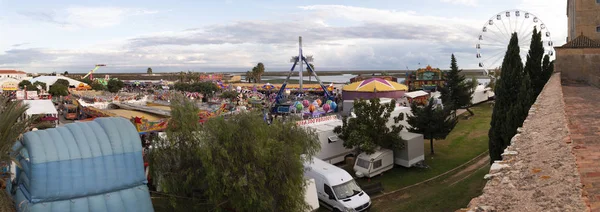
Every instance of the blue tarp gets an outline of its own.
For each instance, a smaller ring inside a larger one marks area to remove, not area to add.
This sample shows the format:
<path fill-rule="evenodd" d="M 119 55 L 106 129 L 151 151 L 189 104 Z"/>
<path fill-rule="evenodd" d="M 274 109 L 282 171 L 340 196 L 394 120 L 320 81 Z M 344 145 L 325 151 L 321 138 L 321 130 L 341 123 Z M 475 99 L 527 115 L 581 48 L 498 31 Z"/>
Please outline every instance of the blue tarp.
<path fill-rule="evenodd" d="M 74 211 L 153 211 L 145 176 L 142 155 L 141 141 L 136 129 L 130 121 L 123 118 L 98 118 L 91 122 L 68 124 L 62 127 L 25 133 L 22 143 L 17 144 L 24 147 L 20 152 L 19 158 L 22 168 L 17 170 L 18 187 L 15 196 L 18 211 L 59 211 L 63 212 Z"/>

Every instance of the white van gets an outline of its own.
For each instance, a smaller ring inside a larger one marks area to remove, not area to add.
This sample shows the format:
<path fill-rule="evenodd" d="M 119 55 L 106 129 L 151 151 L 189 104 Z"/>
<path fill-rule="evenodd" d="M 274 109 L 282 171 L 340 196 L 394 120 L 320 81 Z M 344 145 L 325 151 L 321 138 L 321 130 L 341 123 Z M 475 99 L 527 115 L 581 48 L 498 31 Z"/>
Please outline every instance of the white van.
<path fill-rule="evenodd" d="M 310 207 L 307 211 L 307 212 L 311 212 L 316 211 L 319 209 L 319 203 L 317 193 L 317 191 L 314 179 L 305 179 L 306 182 L 305 187 L 305 201 L 309 206 Z"/>
<path fill-rule="evenodd" d="M 360 178 L 365 177 L 371 178 L 391 169 L 394 167 L 394 154 L 393 150 L 381 148 L 372 154 L 368 154 L 364 153 L 359 154 L 355 162 L 354 169 L 356 176 Z"/>
<path fill-rule="evenodd" d="M 319 202 L 322 206 L 334 211 L 364 211 L 370 208 L 371 204 L 370 198 L 358 185 L 349 173 L 338 167 L 321 160 L 313 156 L 312 161 L 308 161 L 304 163 L 304 176 L 315 180 Z"/>

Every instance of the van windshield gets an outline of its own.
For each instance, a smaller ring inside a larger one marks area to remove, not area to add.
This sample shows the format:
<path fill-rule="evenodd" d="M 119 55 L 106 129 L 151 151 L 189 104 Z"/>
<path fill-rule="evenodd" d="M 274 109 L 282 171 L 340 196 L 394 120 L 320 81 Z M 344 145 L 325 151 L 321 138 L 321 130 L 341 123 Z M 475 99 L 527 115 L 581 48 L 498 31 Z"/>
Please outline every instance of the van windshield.
<path fill-rule="evenodd" d="M 333 186 L 333 189 L 337 198 L 341 200 L 342 199 L 348 198 L 360 193 L 362 190 L 354 180 L 352 180 L 343 184 L 335 186 Z"/>

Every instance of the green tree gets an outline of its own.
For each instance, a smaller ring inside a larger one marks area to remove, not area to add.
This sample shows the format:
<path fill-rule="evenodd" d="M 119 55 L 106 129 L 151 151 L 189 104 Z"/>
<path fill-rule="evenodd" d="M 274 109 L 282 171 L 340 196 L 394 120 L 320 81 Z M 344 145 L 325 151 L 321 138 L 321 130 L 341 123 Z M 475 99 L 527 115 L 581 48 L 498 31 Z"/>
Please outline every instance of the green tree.
<path fill-rule="evenodd" d="M 49 91 L 47 92 L 54 96 L 68 96 L 69 94 L 68 89 L 69 88 L 60 83 L 57 82 L 52 85 L 51 84 Z"/>
<path fill-rule="evenodd" d="M 224 99 L 228 99 L 233 101 L 233 100 L 239 96 L 238 92 L 234 91 L 223 91 L 220 95 L 220 97 Z"/>
<path fill-rule="evenodd" d="M 171 117 L 165 131 L 167 137 L 156 137 L 152 142 L 153 149 L 148 153 L 149 170 L 152 177 L 152 183 L 156 186 L 160 186 L 163 192 L 175 195 L 189 197 L 195 204 L 193 209 L 188 208 L 188 210 L 202 211 L 207 206 L 202 204 L 205 195 L 198 196 L 194 195 L 194 190 L 201 190 L 203 193 L 206 189 L 205 174 L 200 156 L 202 146 L 200 138 L 197 136 L 202 127 L 199 121 L 198 113 L 200 111 L 195 102 L 190 101 L 181 94 L 176 93 L 171 100 Z M 174 197 L 171 202 L 175 208 L 178 208 Z"/>
<path fill-rule="evenodd" d="M 446 85 L 440 89 L 441 95 L 441 99 L 445 107 L 449 109 L 454 111 L 458 109 L 466 109 L 472 117 L 474 114 L 469 108 L 471 105 L 471 98 L 474 90 L 471 87 L 469 83 L 465 80 L 465 76 L 461 74 L 462 70 L 459 70 L 457 64 L 454 54 L 451 54 L 451 70 L 447 74 L 446 81 Z"/>
<path fill-rule="evenodd" d="M 261 82 L 262 75 L 264 74 L 265 70 L 264 64 L 261 62 L 259 62 L 252 70 L 253 75 L 255 82 Z"/>
<path fill-rule="evenodd" d="M 521 123 L 517 126 L 521 128 L 523 121 L 527 118 L 529 109 L 535 100 L 534 93 L 532 86 L 531 80 L 527 72 L 524 72 L 523 80 L 521 81 L 521 85 L 519 89 L 519 93 L 517 97 L 517 101 L 513 104 L 516 106 L 514 110 L 515 110 L 513 114 L 518 118 L 517 123 Z"/>
<path fill-rule="evenodd" d="M 520 49 L 518 45 L 517 33 L 513 33 L 501 66 L 501 77 L 496 81 L 495 90 L 495 104 L 492 115 L 491 126 L 488 134 L 489 138 L 489 151 L 491 162 L 501 159 L 501 155 L 504 150 L 510 144 L 510 140 L 516 133 L 516 129 L 521 125 L 518 113 L 522 110 L 515 107 L 519 99 L 518 98 L 522 82 L 523 66 L 521 58 L 519 54 Z"/>
<path fill-rule="evenodd" d="M 121 80 L 113 78 L 107 82 L 107 86 L 106 87 L 108 91 L 112 93 L 116 93 L 124 87 L 124 83 Z"/>
<path fill-rule="evenodd" d="M 105 86 L 102 84 L 98 82 L 94 82 L 90 85 L 92 90 L 101 91 L 108 89 L 105 87 L 107 86 Z"/>
<path fill-rule="evenodd" d="M 306 70 L 308 74 L 309 78 L 309 83 L 311 80 L 312 74 L 311 67 L 314 72 L 315 68 L 315 67 L 313 63 L 309 63 L 310 68 L 308 67 L 306 67 Z"/>
<path fill-rule="evenodd" d="M 308 206 L 304 199 L 304 176 L 303 157 L 310 158 L 316 154 L 320 148 L 316 134 L 307 131 L 293 122 L 283 122 L 276 120 L 270 125 L 264 122 L 259 113 L 241 113 L 227 119 L 221 117 L 209 119 L 200 135 L 203 141 L 202 162 L 206 171 L 207 195 L 210 202 L 216 205 L 223 205 L 236 211 L 306 211 Z"/>
<path fill-rule="evenodd" d="M 64 75 L 68 75 L 69 73 L 70 72 L 66 71 L 62 74 Z"/>
<path fill-rule="evenodd" d="M 44 90 L 48 89 L 47 88 L 47 87 L 46 83 L 39 81 L 37 81 L 33 83 L 31 87 L 35 88 L 37 88 L 35 89 L 39 91 L 39 87 L 40 88 Z M 29 91 L 29 86 L 28 89 Z"/>
<path fill-rule="evenodd" d="M 152 69 L 153 68 L 149 67 L 147 69 L 147 74 L 152 74 Z"/>
<path fill-rule="evenodd" d="M 536 27 L 534 27 L 530 44 L 530 48 L 526 57 L 526 62 L 524 68 L 524 72 L 530 77 L 531 85 L 527 87 L 532 88 L 533 92 L 532 99 L 526 100 L 532 103 L 539 93 L 540 93 L 546 82 L 543 78 L 542 65 L 542 59 L 544 55 L 545 51 L 543 45 L 541 31 L 538 32 Z"/>
<path fill-rule="evenodd" d="M 191 87 L 189 83 L 179 82 L 178 82 L 174 84 L 174 89 L 178 91 L 189 91 L 187 92 L 191 91 L 190 88 Z"/>
<path fill-rule="evenodd" d="M 32 83 L 28 80 L 22 80 L 18 85 L 20 89 L 24 89 L 25 87 L 26 86 L 28 87 L 26 88 L 30 88 L 32 87 Z"/>
<path fill-rule="evenodd" d="M 546 83 L 549 80 L 554 71 L 554 61 L 550 62 L 550 60 L 549 55 L 545 55 L 543 61 L 542 69 L 543 71 L 543 79 Z"/>
<path fill-rule="evenodd" d="M 86 83 L 86 84 L 91 86 L 93 83 L 93 81 L 92 80 L 88 78 L 83 78 L 85 79 L 80 79 L 81 82 Z"/>
<path fill-rule="evenodd" d="M 249 71 L 247 71 L 245 76 L 248 83 L 252 83 L 250 82 L 255 81 L 254 79 L 253 72 Z"/>
<path fill-rule="evenodd" d="M 9 97 L 0 96 L 0 152 L 4 153 L 0 155 L 0 162 L 7 164 L 14 160 L 18 165 L 18 161 L 8 154 L 11 150 L 13 146 L 20 138 L 22 134 L 28 131 L 32 123 L 32 118 L 23 118 L 25 111 L 29 108 L 21 101 L 12 101 Z M 15 211 L 14 203 L 11 195 L 7 191 L 5 188 L 0 191 L 0 211 Z M 3 180 L 6 178 L 0 178 L 3 185 L 10 183 Z"/>
<path fill-rule="evenodd" d="M 491 88 L 491 90 L 495 92 L 495 86 L 497 81 L 500 77 L 501 73 L 501 67 L 497 68 L 493 69 L 495 70 L 491 70 L 488 76 L 490 81 L 487 85 L 486 87 Z"/>
<path fill-rule="evenodd" d="M 430 140 L 431 155 L 435 154 L 433 142 L 434 139 L 445 139 L 447 136 L 454 128 L 458 122 L 456 117 L 452 117 L 452 110 L 449 108 L 436 107 L 436 106 L 432 97 L 425 106 L 418 106 L 415 103 L 411 104 L 411 110 L 413 115 L 409 115 L 407 118 L 407 122 L 410 126 L 407 131 L 423 134 L 424 138 Z"/>
<path fill-rule="evenodd" d="M 197 82 L 190 85 L 190 91 L 195 92 L 197 92 L 203 94 L 204 98 L 203 97 L 203 102 L 206 102 L 208 99 L 208 97 L 212 97 L 216 92 L 220 90 L 220 89 L 215 83 L 211 82 Z"/>
<path fill-rule="evenodd" d="M 196 208 L 182 208 L 188 210 L 222 210 L 228 208 L 237 211 L 304 211 L 308 208 L 304 201 L 303 154 L 310 158 L 318 152 L 319 145 L 315 132 L 308 132 L 294 123 L 276 121 L 268 126 L 257 113 L 243 113 L 231 116 L 227 119 L 219 117 L 210 119 L 203 125 L 199 124 L 198 108 L 194 102 L 189 100 L 178 94 L 171 102 L 171 119 L 166 131 L 167 137 L 156 140 L 149 155 L 150 170 L 154 179 L 159 179 L 160 185 L 167 193 L 182 196 L 188 196 L 196 204 Z M 202 194 L 198 196 L 191 195 L 196 191 Z"/>
<path fill-rule="evenodd" d="M 355 118 L 343 117 L 343 126 L 338 126 L 334 128 L 334 132 L 344 141 L 343 146 L 347 148 L 357 148 L 359 152 L 364 152 L 371 155 L 379 147 L 390 149 L 399 149 L 403 148 L 403 143 L 399 134 L 404 126 L 396 124 L 405 118 L 402 115 L 394 118 L 395 124 L 390 128 L 386 125 L 396 105 L 394 100 L 389 104 L 381 104 L 379 98 L 375 98 L 368 101 L 362 99 L 355 101 L 353 109 L 356 116 Z"/>
<path fill-rule="evenodd" d="M 59 79 L 53 84 L 61 84 L 68 88 L 70 85 L 69 81 L 64 79 Z"/>

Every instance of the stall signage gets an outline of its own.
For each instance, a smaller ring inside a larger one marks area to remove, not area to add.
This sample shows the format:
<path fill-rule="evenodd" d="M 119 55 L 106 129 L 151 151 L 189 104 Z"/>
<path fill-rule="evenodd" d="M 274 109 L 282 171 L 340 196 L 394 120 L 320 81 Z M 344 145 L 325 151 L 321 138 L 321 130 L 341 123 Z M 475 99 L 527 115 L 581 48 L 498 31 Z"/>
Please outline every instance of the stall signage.
<path fill-rule="evenodd" d="M 317 118 L 309 119 L 298 121 L 297 120 L 297 125 L 300 126 L 311 124 L 312 124 L 329 121 L 337 119 L 337 116 L 335 115 L 331 115 L 329 116 L 325 116 Z"/>

